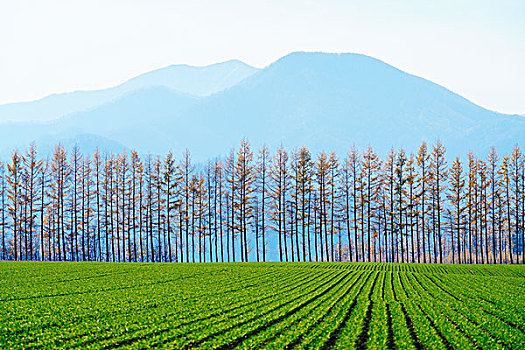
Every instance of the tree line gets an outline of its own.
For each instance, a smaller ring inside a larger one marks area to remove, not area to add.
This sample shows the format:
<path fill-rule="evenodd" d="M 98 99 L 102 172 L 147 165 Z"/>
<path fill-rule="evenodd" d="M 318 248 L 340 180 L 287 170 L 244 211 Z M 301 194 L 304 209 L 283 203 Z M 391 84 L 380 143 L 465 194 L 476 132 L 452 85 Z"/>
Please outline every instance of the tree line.
<path fill-rule="evenodd" d="M 499 156 L 493 147 L 485 160 L 470 152 L 464 162 L 457 156 L 449 166 L 444 145 L 439 141 L 430 147 L 424 142 L 415 153 L 391 149 L 382 160 L 371 146 L 361 152 L 353 146 L 344 157 L 322 152 L 315 157 L 306 147 L 291 151 L 282 147 L 271 153 L 266 145 L 255 151 L 247 140 L 242 140 L 239 149 L 203 165 L 195 165 L 188 150 L 177 160 L 171 151 L 164 156 L 140 155 L 135 151 L 118 154 L 103 153 L 82 154 L 76 146 L 68 153 L 60 143 L 48 159 L 39 158 L 35 144 L 31 144 L 25 152 L 14 151 L 8 162 L 0 164 L 0 188 L 1 260 L 149 262 L 226 262 L 267 261 L 270 252 L 281 261 L 362 261 L 440 263 L 525 263 L 525 157 L 516 145 L 509 155 Z"/>

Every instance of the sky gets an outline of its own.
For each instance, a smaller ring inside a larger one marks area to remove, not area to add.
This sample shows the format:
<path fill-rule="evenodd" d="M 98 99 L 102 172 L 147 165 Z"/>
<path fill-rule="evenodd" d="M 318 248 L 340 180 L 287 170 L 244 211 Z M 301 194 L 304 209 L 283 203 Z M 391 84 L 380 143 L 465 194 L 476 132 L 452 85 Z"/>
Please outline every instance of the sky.
<path fill-rule="evenodd" d="M 382 60 L 398 68 L 440 84 L 482 106 L 499 112 L 525 114 L 525 0 L 398 0 L 394 1 L 346 0 L 277 0 L 255 1 L 231 0 L 214 1 L 138 0 L 74 0 L 18 1 L 0 0 L 0 104 L 37 99 L 54 93 L 111 87 L 142 73 L 172 64 L 205 65 L 236 58 L 256 67 L 264 67 L 292 51 L 352 52 L 365 54 Z"/>

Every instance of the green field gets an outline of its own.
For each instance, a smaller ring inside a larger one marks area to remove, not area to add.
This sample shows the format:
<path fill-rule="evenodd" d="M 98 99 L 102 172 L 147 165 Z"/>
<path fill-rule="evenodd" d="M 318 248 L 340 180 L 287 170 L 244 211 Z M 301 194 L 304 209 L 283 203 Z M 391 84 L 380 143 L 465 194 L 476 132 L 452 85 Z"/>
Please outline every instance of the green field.
<path fill-rule="evenodd" d="M 177 348 L 348 348 L 496 349 L 501 348 L 525 349 L 525 266 L 375 264 L 367 263 L 160 264 L 61 263 L 0 262 L 0 348 L 143 348 L 154 347 Z"/>

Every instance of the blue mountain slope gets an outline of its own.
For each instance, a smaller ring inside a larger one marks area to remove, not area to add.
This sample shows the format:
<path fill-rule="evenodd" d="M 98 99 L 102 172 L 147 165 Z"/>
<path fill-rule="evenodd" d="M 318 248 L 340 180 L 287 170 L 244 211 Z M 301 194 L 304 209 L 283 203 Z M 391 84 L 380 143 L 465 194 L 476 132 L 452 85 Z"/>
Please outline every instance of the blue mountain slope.
<path fill-rule="evenodd" d="M 112 103 L 102 106 L 91 111 L 69 116 L 53 123 L 53 129 L 67 134 L 88 133 L 102 136 L 114 140 L 131 148 L 135 148 L 145 153 L 158 153 L 163 150 L 165 154 L 170 148 L 180 148 L 184 146 L 179 144 L 177 136 L 183 131 L 178 129 L 178 119 L 183 115 L 193 106 L 199 102 L 199 98 L 183 95 L 163 87 L 152 87 L 133 92 Z"/>
<path fill-rule="evenodd" d="M 180 133 L 180 138 L 203 159 L 210 156 L 209 150 L 225 150 L 238 144 L 240 138 L 247 137 L 257 145 L 264 142 L 274 147 L 283 144 L 291 148 L 307 144 L 313 151 L 334 150 L 343 156 L 353 143 L 362 148 L 370 144 L 381 152 L 386 152 L 391 146 L 402 147 L 415 151 L 422 140 L 433 142 L 439 137 L 453 153 L 463 153 L 471 149 L 484 154 L 493 145 L 506 151 L 515 143 L 525 141 L 525 118 L 500 114 L 484 109 L 440 86 L 428 81 L 405 73 L 380 61 L 363 55 L 348 54 L 295 53 L 283 58 L 233 88 L 210 97 L 193 107 L 184 122 L 182 130 L 194 130 L 194 133 Z M 195 135 L 206 142 L 194 142 Z"/>
<path fill-rule="evenodd" d="M 65 145 L 72 144 L 75 139 L 83 151 L 90 152 L 94 149 L 93 145 L 99 136 L 100 149 L 118 153 L 123 149 L 137 149 L 145 153 L 168 149 L 176 143 L 176 134 L 171 130 L 177 130 L 176 121 L 180 114 L 196 103 L 200 99 L 188 95 L 184 95 L 163 87 L 151 87 L 129 93 L 115 101 L 91 110 L 67 116 L 56 121 L 41 123 L 5 123 L 0 129 L 0 154 L 4 156 L 16 148 L 22 149 L 32 141 L 37 141 L 37 145 L 42 144 L 44 153 L 53 149 L 54 144 L 61 142 Z M 90 135 L 87 140 L 85 135 Z"/>
<path fill-rule="evenodd" d="M 482 156 L 493 144 L 502 152 L 507 152 L 516 143 L 524 144 L 525 138 L 525 120 L 523 116 L 499 114 L 485 109 L 434 83 L 406 73 L 371 57 L 354 54 L 294 53 L 284 57 L 226 90 L 204 97 L 193 97 L 160 87 L 144 89 L 129 93 L 103 106 L 67 117 L 50 124 L 3 125 L 0 131 L 0 149 L 13 146 L 3 140 L 23 135 L 23 142 L 50 135 L 73 137 L 80 134 L 97 135 L 143 152 L 164 153 L 171 149 L 178 153 L 188 148 L 193 152 L 196 160 L 201 161 L 226 153 L 233 147 L 237 147 L 241 138 L 246 136 L 256 146 L 265 143 L 274 149 L 282 143 L 290 149 L 306 145 L 314 152 L 335 150 L 342 157 L 354 143 L 362 149 L 370 144 L 382 154 L 392 147 L 403 147 L 415 152 L 422 141 L 432 142 L 440 138 L 449 150 L 449 155 L 466 154 L 470 149 Z"/>
<path fill-rule="evenodd" d="M 230 88 L 259 70 L 237 60 L 231 60 L 224 62 L 202 67 L 197 67 L 185 65 L 173 65 L 146 73 L 131 79 L 120 85 L 109 89 L 86 91 L 78 91 L 70 93 L 56 94 L 35 101 L 0 105 L 0 122 L 10 121 L 15 122 L 40 121 L 47 121 L 54 120 L 67 115 L 92 109 L 115 100 L 128 93 L 146 88 L 158 86 L 168 88 L 186 94 L 197 96 L 206 96 Z"/>

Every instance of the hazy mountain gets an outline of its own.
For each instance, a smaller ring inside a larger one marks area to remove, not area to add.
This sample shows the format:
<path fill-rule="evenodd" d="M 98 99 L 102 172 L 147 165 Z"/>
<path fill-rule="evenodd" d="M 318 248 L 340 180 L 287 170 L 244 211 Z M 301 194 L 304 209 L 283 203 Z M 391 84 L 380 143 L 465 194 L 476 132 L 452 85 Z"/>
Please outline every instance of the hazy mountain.
<path fill-rule="evenodd" d="M 146 73 L 131 79 L 120 85 L 108 89 L 87 91 L 79 91 L 68 93 L 56 94 L 34 101 L 0 105 L 0 122 L 11 121 L 17 122 L 36 121 L 50 121 L 74 113 L 89 110 L 117 99 L 128 93 L 141 89 L 158 86 L 167 88 L 177 91 L 182 94 L 197 96 L 207 96 L 231 87 L 258 71 L 258 69 L 236 60 L 224 62 L 202 67 L 197 67 L 185 65 L 173 65 Z"/>
<path fill-rule="evenodd" d="M 257 143 L 265 142 L 273 146 L 282 143 L 290 147 L 309 146 L 313 151 L 335 150 L 343 156 L 353 143 L 362 148 L 370 144 L 380 151 L 385 153 L 391 146 L 404 147 L 414 152 L 422 140 L 432 142 L 440 138 L 453 153 L 473 150 L 486 153 L 492 144 L 502 150 L 507 149 L 517 142 L 525 142 L 525 117 L 500 114 L 487 110 L 432 82 L 403 72 L 383 62 L 364 55 L 351 54 L 293 53 L 283 58 L 231 89 L 205 99 L 193 109 L 185 128 L 190 129 L 191 125 L 202 125 L 196 132 L 206 143 L 192 142 L 192 135 L 188 133 L 179 135 L 200 155 L 206 158 L 208 149 L 220 149 L 237 144 L 239 139 L 245 136 Z"/>
<path fill-rule="evenodd" d="M 248 65 L 238 60 L 232 60 L 224 62 L 202 67 L 191 66 L 187 65 L 173 65 L 146 73 L 131 79 L 119 87 L 129 91 L 141 89 L 146 87 L 161 86 L 186 94 L 197 96 L 207 96 L 227 89 L 237 84 L 241 81 L 257 72 L 259 69 Z"/>
<path fill-rule="evenodd" d="M 154 152 L 170 148 L 173 141 L 173 135 L 169 131 L 175 128 L 172 124 L 174 116 L 187 109 L 198 101 L 198 98 L 187 95 L 183 95 L 164 87 L 151 87 L 128 93 L 115 101 L 101 106 L 88 111 L 64 117 L 56 121 L 37 123 L 4 123 L 0 129 L 0 155 L 5 156 L 15 148 L 22 149 L 32 141 L 36 141 L 38 147 L 42 146 L 43 153 L 52 150 L 59 141 L 65 146 L 74 144 L 75 139 L 83 151 L 88 152 L 98 143 L 101 150 L 119 152 L 123 149 L 130 149 L 135 148 L 144 152 Z"/>
<path fill-rule="evenodd" d="M 227 89 L 212 95 L 198 98 L 176 92 L 170 87 L 156 87 L 134 90 L 105 105 L 45 124 L 5 124 L 0 129 L 0 148 L 12 147 L 16 141 L 24 143 L 47 136 L 59 139 L 84 134 L 97 135 L 129 148 L 136 148 L 143 152 L 164 153 L 171 149 L 178 153 L 189 147 L 199 161 L 224 154 L 238 145 L 241 138 L 246 136 L 256 146 L 265 143 L 276 149 L 281 143 L 290 148 L 306 145 L 314 152 L 336 150 L 342 157 L 353 144 L 363 148 L 370 144 L 382 154 L 392 147 L 406 147 L 408 151 L 416 151 L 422 139 L 431 143 L 440 138 L 452 154 L 465 153 L 470 150 L 483 154 L 493 145 L 505 153 L 516 143 L 525 143 L 525 117 L 516 115 L 505 115 L 487 110 L 432 82 L 403 72 L 374 58 L 355 54 L 294 53 L 284 57 Z"/>

